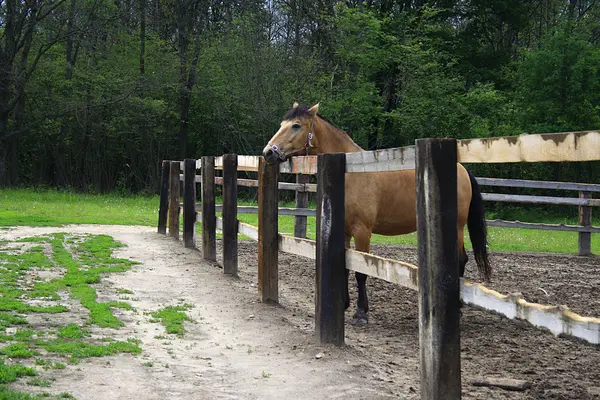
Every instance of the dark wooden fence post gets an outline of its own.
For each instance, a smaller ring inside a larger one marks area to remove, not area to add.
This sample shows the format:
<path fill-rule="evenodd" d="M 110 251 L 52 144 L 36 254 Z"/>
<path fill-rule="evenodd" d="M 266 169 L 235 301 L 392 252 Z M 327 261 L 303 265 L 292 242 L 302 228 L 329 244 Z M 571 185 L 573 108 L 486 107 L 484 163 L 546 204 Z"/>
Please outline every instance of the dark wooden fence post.
<path fill-rule="evenodd" d="M 306 238 L 307 232 L 307 216 L 295 216 L 294 232 L 294 236 L 300 238 Z M 304 190 L 305 191 L 296 191 L 296 208 L 308 208 L 308 191 Z M 296 177 L 296 182 L 299 184 L 304 184 L 306 190 L 306 185 L 309 181 L 309 175 L 303 174 L 298 174 Z"/>
<path fill-rule="evenodd" d="M 459 311 L 460 297 L 457 239 L 457 172 L 456 139 L 422 139 L 416 141 L 417 211 L 419 308 L 421 400 L 452 400 L 461 398 L 460 343 Z"/>
<path fill-rule="evenodd" d="M 202 239 L 203 259 L 211 261 L 216 261 L 216 227 L 215 192 L 215 160 L 213 156 L 203 156 L 201 168 L 202 192 L 201 198 L 202 204 Z"/>
<path fill-rule="evenodd" d="M 348 284 L 347 280 L 345 258 L 345 228 L 344 193 L 345 181 L 346 157 L 344 153 L 318 155 L 318 166 L 317 216 L 316 285 L 315 325 L 317 342 L 321 344 L 330 343 L 340 346 L 344 344 L 344 295 Z"/>
<path fill-rule="evenodd" d="M 578 239 L 578 254 L 581 256 L 588 256 L 592 255 L 591 246 L 591 232 L 579 232 Z M 582 226 L 592 226 L 592 207 L 588 206 L 579 206 L 579 224 Z M 592 198 L 591 192 L 579 191 L 579 198 L 587 199 Z"/>
<path fill-rule="evenodd" d="M 158 233 L 166 235 L 167 229 L 167 224 L 169 204 L 169 190 L 170 168 L 170 160 L 163 160 L 162 163 L 161 181 L 160 194 L 159 208 L 158 225 Z"/>
<path fill-rule="evenodd" d="M 238 269 L 238 231 L 237 208 L 237 154 L 227 154 L 223 156 L 223 208 L 222 212 L 223 222 L 223 269 L 225 274 L 230 274 L 237 277 Z"/>
<path fill-rule="evenodd" d="M 179 239 L 179 228 L 180 206 L 180 161 L 171 161 L 170 169 L 169 196 L 169 236 L 174 238 Z"/>
<path fill-rule="evenodd" d="M 259 179 L 258 196 L 259 209 L 258 228 L 258 290 L 261 301 L 266 302 L 278 302 L 278 177 L 279 169 L 278 165 L 272 165 L 265 163 L 263 158 L 259 157 L 259 162 L 258 181 Z"/>
<path fill-rule="evenodd" d="M 196 201 L 196 159 L 184 159 L 184 191 L 183 214 L 183 239 L 185 247 L 190 248 L 195 248 L 196 230 L 196 211 L 195 207 Z"/>

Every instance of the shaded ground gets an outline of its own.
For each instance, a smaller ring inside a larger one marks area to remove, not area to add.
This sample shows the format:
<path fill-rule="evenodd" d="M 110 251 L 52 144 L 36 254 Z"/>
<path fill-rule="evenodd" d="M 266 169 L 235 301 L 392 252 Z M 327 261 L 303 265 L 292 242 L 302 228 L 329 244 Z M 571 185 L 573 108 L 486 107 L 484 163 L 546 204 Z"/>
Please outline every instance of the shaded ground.
<path fill-rule="evenodd" d="M 280 307 L 257 303 L 256 274 L 256 243 L 240 242 L 240 279 L 225 277 L 219 267 L 202 262 L 199 251 L 185 249 L 180 243 L 155 233 L 151 228 L 108 226 L 76 226 L 63 228 L 21 228 L 0 232 L 0 239 L 59 231 L 106 233 L 129 246 L 116 251 L 116 256 L 140 261 L 133 271 L 106 276 L 96 289 L 103 301 L 112 300 L 109 288 L 125 288 L 133 291 L 130 301 L 138 312 L 118 310 L 114 313 L 126 323 L 120 330 L 101 329 L 101 333 L 122 341 L 132 336 L 142 340 L 142 356 L 121 355 L 94 359 L 52 373 L 56 379 L 51 388 L 53 392 L 69 392 L 81 399 L 230 399 L 335 398 L 370 399 L 393 398 L 418 399 L 419 378 L 417 293 L 381 281 L 369 280 L 368 287 L 371 305 L 370 324 L 365 327 L 346 326 L 346 346 L 341 349 L 314 346 L 314 261 L 280 253 Z M 600 348 L 552 336 L 521 321 L 513 321 L 466 307 L 462 319 L 462 349 L 463 399 L 600 399 Z M 495 271 L 493 288 L 505 293 L 521 291 L 527 299 L 552 304 L 566 304 L 577 313 L 600 316 L 600 259 L 569 256 L 493 253 L 492 260 Z M 148 313 L 163 307 L 183 303 L 193 304 L 193 308 L 186 312 L 197 323 L 186 323 L 186 333 L 183 338 L 165 334 L 163 326 L 151 322 Z M 479 377 L 503 377 L 530 380 L 534 386 L 526 392 L 513 392 L 472 386 L 469 381 Z M 375 246 L 374 252 L 385 257 L 415 262 L 414 248 L 398 246 Z M 30 391 L 35 389 L 17 383 L 13 388 Z"/>

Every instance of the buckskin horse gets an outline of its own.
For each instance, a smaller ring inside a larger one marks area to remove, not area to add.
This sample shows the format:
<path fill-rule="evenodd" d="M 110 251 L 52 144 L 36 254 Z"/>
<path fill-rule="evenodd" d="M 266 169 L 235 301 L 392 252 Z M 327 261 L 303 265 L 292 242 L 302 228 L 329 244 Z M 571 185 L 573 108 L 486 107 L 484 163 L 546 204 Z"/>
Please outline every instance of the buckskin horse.
<path fill-rule="evenodd" d="M 416 231 L 416 193 L 415 170 L 360 173 L 345 173 L 345 244 L 348 249 L 353 236 L 356 250 L 369 253 L 372 233 L 387 235 L 405 234 Z M 273 164 L 284 161 L 289 157 L 297 155 L 313 155 L 325 153 L 344 153 L 364 151 L 346 133 L 318 114 L 319 104 L 309 108 L 295 103 L 285 115 L 279 129 L 264 148 L 263 155 L 266 163 Z M 480 275 L 488 281 L 492 273 L 487 253 L 487 231 L 484 215 L 483 201 L 479 187 L 474 177 L 461 164 L 457 164 L 458 235 L 459 271 L 462 278 L 468 258 L 464 246 L 464 228 L 466 223 L 473 248 L 474 256 Z M 356 272 L 358 291 L 357 308 L 352 322 L 365 325 L 368 321 L 368 300 L 366 290 L 366 275 Z M 349 308 L 349 295 L 346 291 L 346 308 Z"/>

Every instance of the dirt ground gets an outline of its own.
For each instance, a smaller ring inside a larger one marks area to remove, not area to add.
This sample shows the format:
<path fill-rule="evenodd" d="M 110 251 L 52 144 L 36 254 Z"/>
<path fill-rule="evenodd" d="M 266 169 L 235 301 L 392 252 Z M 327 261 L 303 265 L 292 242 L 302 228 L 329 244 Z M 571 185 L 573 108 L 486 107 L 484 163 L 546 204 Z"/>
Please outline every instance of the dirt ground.
<path fill-rule="evenodd" d="M 185 248 L 174 240 L 155 233 L 154 228 L 86 225 L 57 228 L 17 228 L 0 232 L 0 239 L 10 239 L 52 232 L 107 234 L 128 246 L 115 251 L 115 256 L 141 261 L 131 272 L 107 275 L 98 286 L 99 301 L 115 300 L 114 286 L 134 291 L 130 302 L 138 312 L 115 310 L 115 314 L 126 324 L 119 330 L 96 329 L 98 333 L 122 340 L 132 337 L 141 339 L 142 356 L 122 355 L 92 359 L 53 373 L 52 392 L 69 392 L 79 399 L 287 399 L 351 398 L 356 399 L 419 399 L 418 316 L 416 293 L 382 281 L 369 279 L 370 325 L 361 327 L 346 324 L 346 344 L 343 348 L 319 347 L 314 344 L 314 260 L 280 253 L 280 307 L 257 302 L 256 273 L 256 242 L 239 242 L 239 278 L 224 276 L 218 266 L 203 262 L 200 252 Z M 465 306 L 462 316 L 461 330 L 463 399 L 600 399 L 600 347 L 581 343 L 532 328 L 528 323 L 510 320 Z M 492 252 L 491 261 L 494 269 L 493 288 L 503 293 L 522 292 L 527 300 L 551 304 L 567 304 L 573 311 L 586 315 L 600 316 L 600 259 L 561 255 Z M 147 313 L 182 301 L 194 306 L 187 314 L 197 322 L 187 324 L 184 338 L 165 335 L 163 326 L 151 322 Z M 523 393 L 473 386 L 471 380 L 482 377 L 500 377 L 529 380 L 533 387 Z M 383 256 L 411 262 L 416 262 L 416 249 L 404 246 L 374 246 L 373 253 Z M 10 387 L 25 391 L 35 390 L 18 382 Z M 352 308 L 355 303 L 354 280 L 351 280 Z M 470 262 L 466 269 L 473 275 L 474 266 Z M 350 320 L 352 309 L 345 315 Z"/>

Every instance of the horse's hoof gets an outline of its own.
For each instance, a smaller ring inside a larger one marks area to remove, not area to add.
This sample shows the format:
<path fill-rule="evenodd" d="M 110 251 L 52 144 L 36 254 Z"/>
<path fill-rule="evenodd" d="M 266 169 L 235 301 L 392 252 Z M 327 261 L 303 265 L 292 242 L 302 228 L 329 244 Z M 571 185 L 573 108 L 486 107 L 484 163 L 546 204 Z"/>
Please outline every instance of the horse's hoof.
<path fill-rule="evenodd" d="M 355 325 L 367 325 L 368 323 L 368 317 L 366 312 L 362 310 L 357 310 L 353 317 L 352 324 Z"/>

